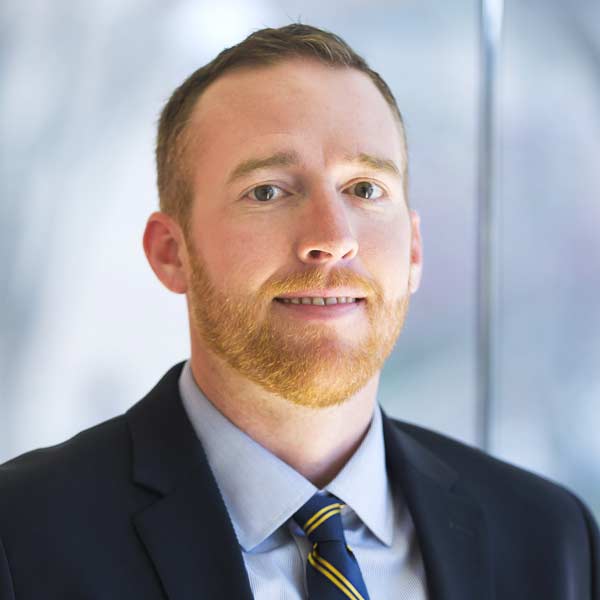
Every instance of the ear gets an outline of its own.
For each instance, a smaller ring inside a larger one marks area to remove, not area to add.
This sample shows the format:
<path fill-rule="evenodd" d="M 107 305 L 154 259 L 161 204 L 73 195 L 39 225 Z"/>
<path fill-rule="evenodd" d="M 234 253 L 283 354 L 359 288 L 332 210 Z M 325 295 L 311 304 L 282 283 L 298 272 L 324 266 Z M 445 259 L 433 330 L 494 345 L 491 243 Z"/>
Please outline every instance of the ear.
<path fill-rule="evenodd" d="M 410 210 L 411 224 L 411 230 L 412 234 L 411 239 L 410 262 L 409 289 L 411 294 L 415 293 L 418 289 L 420 285 L 422 275 L 423 259 L 423 252 L 420 228 L 420 217 L 416 211 L 412 209 Z"/>
<path fill-rule="evenodd" d="M 148 219 L 143 236 L 143 245 L 145 254 L 152 269 L 158 278 L 166 288 L 175 293 L 184 294 L 187 290 L 186 261 L 187 255 L 182 231 L 180 225 L 172 218 L 163 212 L 153 212 Z"/>

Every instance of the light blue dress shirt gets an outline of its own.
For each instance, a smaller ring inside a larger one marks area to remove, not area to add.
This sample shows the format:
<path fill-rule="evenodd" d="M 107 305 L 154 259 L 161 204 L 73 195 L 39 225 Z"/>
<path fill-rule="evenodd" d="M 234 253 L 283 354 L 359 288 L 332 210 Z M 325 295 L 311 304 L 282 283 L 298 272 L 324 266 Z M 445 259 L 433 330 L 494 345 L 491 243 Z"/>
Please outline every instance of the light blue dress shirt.
<path fill-rule="evenodd" d="M 423 565 L 411 517 L 402 498 L 393 497 L 386 472 L 381 410 L 376 406 L 370 427 L 360 446 L 336 477 L 323 490 L 319 490 L 303 476 L 252 439 L 226 418 L 204 395 L 195 381 L 188 360 L 181 373 L 179 387 L 185 410 L 202 444 L 222 495 L 240 545 L 252 592 L 256 600 L 306 600 L 307 594 L 305 571 L 310 542 L 292 519 L 293 514 L 316 492 L 334 494 L 346 504 L 341 513 L 347 542 L 353 549 L 372 600 L 427 600 Z"/>

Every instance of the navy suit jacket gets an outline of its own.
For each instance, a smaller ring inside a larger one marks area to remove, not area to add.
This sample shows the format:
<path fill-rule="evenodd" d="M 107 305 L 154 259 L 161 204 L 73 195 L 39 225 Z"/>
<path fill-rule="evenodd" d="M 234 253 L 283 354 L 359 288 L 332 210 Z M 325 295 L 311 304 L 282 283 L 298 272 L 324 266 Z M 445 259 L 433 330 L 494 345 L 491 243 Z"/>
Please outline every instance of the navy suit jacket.
<path fill-rule="evenodd" d="M 252 595 L 238 542 L 205 455 L 181 404 L 177 385 L 182 363 L 172 368 L 148 395 L 126 413 L 90 429 L 57 446 L 34 450 L 0 466 L 0 600 L 147 600 L 252 599 Z M 564 488 L 434 432 L 384 417 L 384 435 L 389 476 L 409 505 L 422 551 L 430 600 L 600 600 L 600 557 L 598 529 L 591 515 L 581 501 Z"/>

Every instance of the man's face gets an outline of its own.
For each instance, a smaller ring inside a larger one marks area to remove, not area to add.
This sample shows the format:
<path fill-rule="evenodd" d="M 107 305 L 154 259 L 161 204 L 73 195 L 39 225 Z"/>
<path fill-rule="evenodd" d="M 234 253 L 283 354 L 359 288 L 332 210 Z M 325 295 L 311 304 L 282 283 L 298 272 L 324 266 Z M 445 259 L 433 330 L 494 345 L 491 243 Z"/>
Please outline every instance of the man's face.
<path fill-rule="evenodd" d="M 402 179 L 405 157 L 397 124 L 387 103 L 367 76 L 353 69 L 333 69 L 314 61 L 294 59 L 273 66 L 229 72 L 213 83 L 199 100 L 190 123 L 192 178 L 194 193 L 188 248 L 190 271 L 188 297 L 193 342 L 223 358 L 239 374 L 287 400 L 306 406 L 328 406 L 345 401 L 379 373 L 403 326 L 410 296 L 411 218 L 405 202 Z M 332 297 L 361 298 L 358 302 L 330 304 Z M 307 298 L 327 298 L 325 304 L 307 305 Z M 297 303 L 282 300 L 281 296 L 304 298 Z"/>

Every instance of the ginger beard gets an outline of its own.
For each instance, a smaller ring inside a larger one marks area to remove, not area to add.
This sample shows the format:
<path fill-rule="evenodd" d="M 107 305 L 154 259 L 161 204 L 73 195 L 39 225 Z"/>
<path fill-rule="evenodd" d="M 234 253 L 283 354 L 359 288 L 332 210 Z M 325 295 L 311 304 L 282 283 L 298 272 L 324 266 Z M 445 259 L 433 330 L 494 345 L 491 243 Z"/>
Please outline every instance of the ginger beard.
<path fill-rule="evenodd" d="M 208 349 L 226 361 L 229 366 L 246 378 L 289 401 L 306 407 L 321 408 L 340 404 L 355 394 L 382 368 L 402 330 L 409 304 L 408 286 L 404 296 L 392 304 L 384 302 L 380 286 L 348 270 L 333 270 L 326 274 L 315 269 L 291 275 L 283 280 L 268 280 L 254 296 L 239 296 L 217 290 L 212 283 L 202 260 L 187 243 L 191 274 L 187 295 L 191 320 Z M 358 314 L 338 319 L 347 319 L 347 324 L 303 321 L 284 314 L 274 306 L 274 298 L 285 293 L 318 288 L 334 288 L 344 286 L 364 291 L 361 295 L 367 298 L 362 304 L 368 319 Z M 368 329 L 361 339 L 351 339 L 341 335 L 342 328 L 358 331 L 363 330 Z M 351 319 L 363 320 L 362 328 L 352 324 Z"/>

